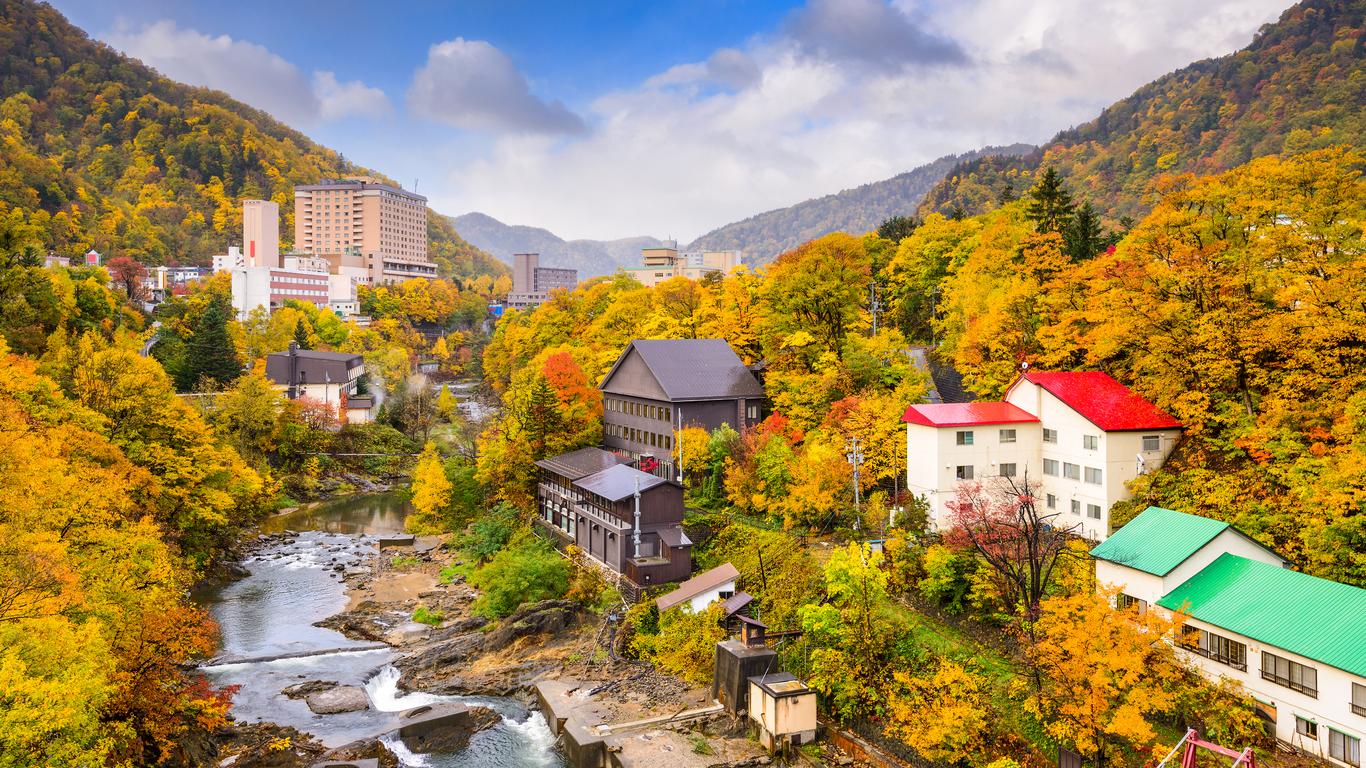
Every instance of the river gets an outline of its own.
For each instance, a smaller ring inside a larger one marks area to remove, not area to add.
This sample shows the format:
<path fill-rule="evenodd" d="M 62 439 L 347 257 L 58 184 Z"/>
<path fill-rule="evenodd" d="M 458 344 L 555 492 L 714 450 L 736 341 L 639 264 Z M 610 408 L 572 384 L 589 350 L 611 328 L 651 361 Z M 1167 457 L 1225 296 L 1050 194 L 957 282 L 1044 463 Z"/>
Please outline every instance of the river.
<path fill-rule="evenodd" d="M 297 537 L 259 550 L 243 563 L 251 575 L 230 584 L 197 594 L 219 624 L 222 638 L 220 654 L 203 670 L 214 684 L 241 686 L 233 698 L 233 714 L 241 722 L 270 721 L 308 732 L 330 747 L 381 734 L 397 726 L 397 712 L 425 704 L 458 701 L 489 707 L 503 716 L 499 725 L 475 735 L 467 749 L 451 754 L 413 754 L 394 738 L 384 740 L 405 766 L 439 768 L 563 767 L 552 736 L 541 714 L 509 698 L 399 694 L 393 650 L 351 640 L 333 630 L 312 625 L 344 609 L 348 600 L 337 567 L 356 567 L 376 556 L 375 535 L 401 531 L 407 506 L 400 492 L 345 498 L 273 518 L 261 527 L 267 532 L 298 531 Z M 372 709 L 357 712 L 327 715 L 312 714 L 304 701 L 282 696 L 281 689 L 306 680 L 327 680 L 365 687 Z M 293 654 L 290 658 L 260 659 Z"/>

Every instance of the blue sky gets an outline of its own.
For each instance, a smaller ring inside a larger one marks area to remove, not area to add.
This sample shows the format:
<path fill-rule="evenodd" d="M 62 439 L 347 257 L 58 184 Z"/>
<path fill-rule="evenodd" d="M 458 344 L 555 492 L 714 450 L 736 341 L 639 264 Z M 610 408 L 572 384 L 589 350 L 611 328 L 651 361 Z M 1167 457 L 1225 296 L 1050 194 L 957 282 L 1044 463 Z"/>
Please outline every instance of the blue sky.
<path fill-rule="evenodd" d="M 354 160 L 419 189 L 444 214 L 480 210 L 510 223 L 544 226 L 565 237 L 673 236 L 685 241 L 732 220 L 903 172 L 942 155 L 994 144 L 1043 141 L 1164 72 L 1245 46 L 1261 23 L 1274 20 L 1289 0 L 1108 0 L 854 0 L 643 2 L 388 2 L 381 20 L 352 2 L 172 2 L 168 0 L 54 0 L 54 5 L 87 32 L 185 82 L 218 88 L 271 113 Z"/>

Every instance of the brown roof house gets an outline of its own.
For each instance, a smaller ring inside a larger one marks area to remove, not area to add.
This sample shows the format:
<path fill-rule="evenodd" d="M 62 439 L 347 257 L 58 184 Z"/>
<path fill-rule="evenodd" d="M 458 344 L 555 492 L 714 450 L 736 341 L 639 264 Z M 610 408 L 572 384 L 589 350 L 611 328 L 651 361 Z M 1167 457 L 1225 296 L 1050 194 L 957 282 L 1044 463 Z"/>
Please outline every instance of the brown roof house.
<path fill-rule="evenodd" d="M 760 421 L 764 391 L 758 380 L 723 339 L 683 339 L 679 340 L 634 340 L 627 346 L 600 384 L 604 406 L 604 443 L 607 448 L 635 457 L 648 455 L 667 458 L 672 454 L 675 431 L 691 425 L 710 431 L 726 423 L 740 432 Z"/>
<path fill-rule="evenodd" d="M 682 580 L 691 575 L 691 542 L 681 528 L 684 513 L 683 492 L 680 485 L 634 468 L 610 452 L 590 447 L 535 462 L 539 473 L 537 488 L 538 520 L 565 541 L 575 544 L 586 554 L 641 587 Z"/>
<path fill-rule="evenodd" d="M 292 340 L 287 351 L 268 355 L 266 361 L 266 375 L 290 400 L 306 397 L 335 407 L 340 420 L 346 423 L 364 423 L 372 421 L 379 401 L 370 393 L 363 357 L 359 354 L 300 349 Z"/>

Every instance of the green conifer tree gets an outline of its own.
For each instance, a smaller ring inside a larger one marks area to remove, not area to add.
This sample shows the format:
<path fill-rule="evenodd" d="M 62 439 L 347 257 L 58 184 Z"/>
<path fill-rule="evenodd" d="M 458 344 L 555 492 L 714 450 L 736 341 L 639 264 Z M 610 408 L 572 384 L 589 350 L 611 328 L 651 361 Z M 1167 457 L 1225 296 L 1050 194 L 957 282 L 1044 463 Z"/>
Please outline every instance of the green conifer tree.
<path fill-rule="evenodd" d="M 1062 234 L 1072 218 L 1075 204 L 1069 191 L 1063 186 L 1061 178 L 1054 168 L 1048 167 L 1028 194 L 1030 199 L 1025 212 L 1026 218 L 1035 223 L 1037 231 L 1041 233 L 1052 232 Z"/>
<path fill-rule="evenodd" d="M 1099 217 L 1090 203 L 1086 200 L 1078 209 L 1064 232 L 1064 249 L 1069 258 L 1074 262 L 1089 260 L 1098 254 L 1107 245 L 1107 237 L 1101 225 Z"/>
<path fill-rule="evenodd" d="M 300 349 L 313 349 L 309 341 L 309 334 L 302 318 L 297 319 L 293 334 L 293 339 Z"/>
<path fill-rule="evenodd" d="M 222 298 L 215 297 L 208 305 L 194 326 L 194 335 L 188 346 L 184 375 L 185 381 L 181 382 L 183 389 L 190 389 L 208 383 L 221 387 L 229 385 L 244 373 L 235 345 L 228 333 L 228 311 Z"/>

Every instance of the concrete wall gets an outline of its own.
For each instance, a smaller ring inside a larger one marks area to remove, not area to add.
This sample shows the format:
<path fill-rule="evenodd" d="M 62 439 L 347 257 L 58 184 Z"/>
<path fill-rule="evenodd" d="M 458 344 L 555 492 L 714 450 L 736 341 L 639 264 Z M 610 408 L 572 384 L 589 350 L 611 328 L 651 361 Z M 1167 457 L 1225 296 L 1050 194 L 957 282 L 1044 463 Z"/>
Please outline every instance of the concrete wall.
<path fill-rule="evenodd" d="M 1001 464 L 1016 464 L 1016 480 L 1021 481 L 1027 473 L 1031 482 L 1041 479 L 1039 454 L 1040 428 L 1038 423 L 1019 423 L 948 427 L 934 427 L 907 423 L 907 488 L 913 493 L 924 496 L 931 504 L 931 522 L 939 531 L 948 527 L 950 513 L 947 504 L 953 500 L 960 483 L 956 473 L 959 466 L 973 466 L 974 480 L 989 483 L 1001 474 Z M 957 445 L 958 432 L 972 432 L 973 445 L 968 446 Z M 1002 431 L 1014 429 L 1016 442 L 1002 442 Z"/>

